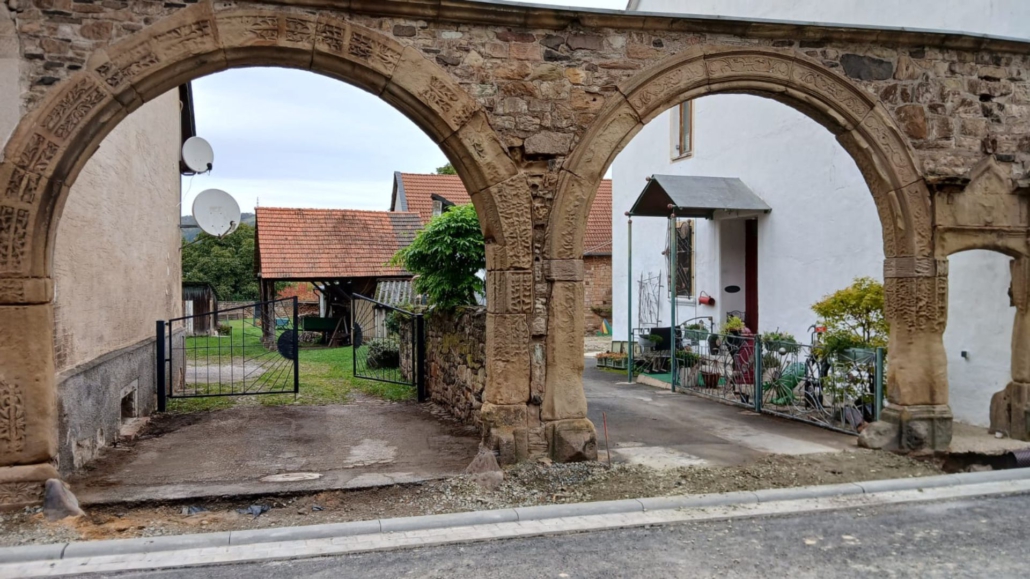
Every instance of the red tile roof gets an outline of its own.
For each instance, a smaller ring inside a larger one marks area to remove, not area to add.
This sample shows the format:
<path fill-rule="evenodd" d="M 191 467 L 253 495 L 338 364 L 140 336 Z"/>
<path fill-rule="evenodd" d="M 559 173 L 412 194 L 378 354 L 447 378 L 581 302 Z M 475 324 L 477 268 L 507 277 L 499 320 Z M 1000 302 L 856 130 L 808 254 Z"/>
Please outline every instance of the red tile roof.
<path fill-rule="evenodd" d="M 281 208 L 259 207 L 256 211 L 258 262 L 259 274 L 266 279 L 290 279 L 311 280 L 354 277 L 382 277 L 411 275 L 400 268 L 385 265 L 397 250 L 410 244 L 421 225 L 418 214 L 405 212 Z"/>
<path fill-rule="evenodd" d="M 433 204 L 432 195 L 436 194 L 457 205 L 471 204 L 471 199 L 460 178 L 454 175 L 417 174 L 400 173 L 407 207 L 397 207 L 394 199 L 394 209 L 404 210 L 418 213 L 423 224 L 427 224 L 433 215 Z"/>
<path fill-rule="evenodd" d="M 392 207 L 418 213 L 423 224 L 428 223 L 432 216 L 433 203 L 432 195 L 436 194 L 457 205 L 470 203 L 471 199 L 459 177 L 452 175 L 398 173 L 403 189 L 405 205 L 395 198 L 392 202 Z M 584 245 L 586 255 L 611 255 L 612 205 L 612 180 L 602 180 L 589 215 Z"/>

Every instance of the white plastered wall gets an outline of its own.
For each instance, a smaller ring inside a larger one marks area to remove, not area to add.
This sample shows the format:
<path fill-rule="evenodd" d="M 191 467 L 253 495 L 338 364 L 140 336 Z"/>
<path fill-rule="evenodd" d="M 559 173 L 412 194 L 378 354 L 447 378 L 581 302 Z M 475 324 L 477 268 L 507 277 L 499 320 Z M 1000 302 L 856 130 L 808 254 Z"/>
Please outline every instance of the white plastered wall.
<path fill-rule="evenodd" d="M 59 223 L 54 254 L 56 360 L 59 372 L 153 337 L 155 320 L 177 317 L 181 309 L 181 283 L 179 214 L 180 184 L 178 165 L 180 136 L 178 96 L 174 90 L 144 105 L 124 120 L 106 138 L 84 168 L 72 188 Z"/>

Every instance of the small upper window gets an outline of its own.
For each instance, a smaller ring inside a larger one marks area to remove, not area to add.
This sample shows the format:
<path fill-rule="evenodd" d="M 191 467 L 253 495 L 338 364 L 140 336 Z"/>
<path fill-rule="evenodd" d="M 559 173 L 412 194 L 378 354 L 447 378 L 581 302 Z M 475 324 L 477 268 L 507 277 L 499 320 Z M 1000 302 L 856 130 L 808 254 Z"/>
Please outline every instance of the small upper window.
<path fill-rule="evenodd" d="M 435 217 L 440 216 L 443 212 L 443 205 L 442 201 L 438 200 L 433 200 L 433 205 L 432 216 Z"/>
<path fill-rule="evenodd" d="M 685 101 L 674 108 L 673 152 L 672 157 L 675 159 L 690 157 L 693 152 L 693 101 Z"/>

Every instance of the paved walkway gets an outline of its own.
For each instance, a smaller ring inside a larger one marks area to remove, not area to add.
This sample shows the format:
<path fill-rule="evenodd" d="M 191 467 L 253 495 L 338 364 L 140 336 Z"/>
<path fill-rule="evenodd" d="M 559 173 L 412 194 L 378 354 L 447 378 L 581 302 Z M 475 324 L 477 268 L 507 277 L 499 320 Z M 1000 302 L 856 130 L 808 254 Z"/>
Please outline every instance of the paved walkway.
<path fill-rule="evenodd" d="M 606 413 L 613 460 L 655 466 L 686 466 L 699 464 L 738 465 L 769 454 L 799 455 L 840 451 L 856 447 L 856 437 L 774 417 L 690 395 L 636 384 L 625 384 L 625 375 L 596 369 L 593 359 L 588 358 L 584 378 L 590 418 L 598 428 L 600 457 L 606 459 L 602 413 Z"/>
<path fill-rule="evenodd" d="M 438 478 L 460 473 L 477 453 L 479 440 L 474 433 L 458 429 L 429 414 L 428 407 L 410 403 L 387 403 L 363 397 L 353 404 L 324 406 L 239 406 L 226 410 L 183 416 L 162 416 L 154 422 L 161 435 L 142 439 L 128 447 L 107 449 L 103 458 L 71 481 L 80 502 L 89 504 L 229 495 L 270 494 L 275 492 L 370 487 Z"/>

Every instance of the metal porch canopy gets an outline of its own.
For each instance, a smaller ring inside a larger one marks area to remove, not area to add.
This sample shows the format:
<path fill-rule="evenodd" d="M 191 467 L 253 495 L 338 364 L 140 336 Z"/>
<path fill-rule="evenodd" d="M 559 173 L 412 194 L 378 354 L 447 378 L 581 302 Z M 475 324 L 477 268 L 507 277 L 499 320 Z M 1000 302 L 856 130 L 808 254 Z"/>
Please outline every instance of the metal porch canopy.
<path fill-rule="evenodd" d="M 677 217 L 715 219 L 722 217 L 741 217 L 770 212 L 771 208 L 738 178 L 661 175 L 653 175 L 635 202 L 628 214 L 632 216 L 659 217 L 668 217 L 674 213 Z"/>

